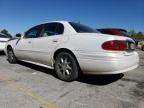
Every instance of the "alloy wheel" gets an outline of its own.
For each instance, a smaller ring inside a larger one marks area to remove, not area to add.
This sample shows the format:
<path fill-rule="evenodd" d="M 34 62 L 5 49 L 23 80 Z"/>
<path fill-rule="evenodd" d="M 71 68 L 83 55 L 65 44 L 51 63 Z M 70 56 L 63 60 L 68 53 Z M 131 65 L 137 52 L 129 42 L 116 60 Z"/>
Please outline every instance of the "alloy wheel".
<path fill-rule="evenodd" d="M 70 60 L 66 57 L 61 57 L 63 58 L 60 58 L 58 65 L 60 71 L 62 75 L 66 76 L 71 74 L 72 70 L 71 64 Z"/>

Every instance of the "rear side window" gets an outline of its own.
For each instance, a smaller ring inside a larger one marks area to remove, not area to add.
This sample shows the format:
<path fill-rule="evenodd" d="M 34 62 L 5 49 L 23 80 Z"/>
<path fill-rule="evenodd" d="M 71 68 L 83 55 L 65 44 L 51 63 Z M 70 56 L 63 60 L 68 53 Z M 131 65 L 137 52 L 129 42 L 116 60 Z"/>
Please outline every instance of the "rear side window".
<path fill-rule="evenodd" d="M 42 37 L 52 36 L 55 35 L 59 35 L 63 34 L 64 30 L 64 26 L 62 24 L 58 23 L 49 23 L 44 25 L 44 29 L 42 35 Z"/>
<path fill-rule="evenodd" d="M 81 33 L 100 33 L 98 31 L 92 28 L 78 23 L 70 22 L 68 23 L 74 28 L 76 32 Z"/>
<path fill-rule="evenodd" d="M 64 26 L 62 24 L 58 23 L 57 24 L 56 30 L 57 34 L 63 34 L 64 30 Z"/>

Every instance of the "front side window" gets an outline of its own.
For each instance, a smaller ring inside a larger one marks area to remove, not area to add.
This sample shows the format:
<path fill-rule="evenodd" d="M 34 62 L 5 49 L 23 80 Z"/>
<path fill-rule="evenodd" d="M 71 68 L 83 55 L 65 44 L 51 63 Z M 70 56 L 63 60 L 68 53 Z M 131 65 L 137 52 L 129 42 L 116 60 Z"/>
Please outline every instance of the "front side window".
<path fill-rule="evenodd" d="M 42 26 L 37 26 L 33 28 L 26 32 L 24 38 L 35 38 L 39 37 L 42 29 Z"/>
<path fill-rule="evenodd" d="M 79 23 L 69 22 L 70 25 L 74 28 L 76 32 L 81 33 L 100 33 L 98 31 L 90 27 L 83 25 Z"/>
<path fill-rule="evenodd" d="M 47 25 L 46 23 L 42 34 L 43 38 L 44 37 L 50 36 L 63 34 L 64 28 L 62 24 L 58 23 L 48 23 Z"/>

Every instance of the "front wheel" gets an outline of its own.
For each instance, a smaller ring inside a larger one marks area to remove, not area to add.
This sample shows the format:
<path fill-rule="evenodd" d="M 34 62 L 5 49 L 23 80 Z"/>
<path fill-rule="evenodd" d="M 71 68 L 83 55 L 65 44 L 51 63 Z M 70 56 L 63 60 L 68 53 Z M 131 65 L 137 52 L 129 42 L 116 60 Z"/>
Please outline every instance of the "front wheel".
<path fill-rule="evenodd" d="M 13 51 L 11 47 L 9 47 L 7 51 L 8 59 L 9 63 L 13 64 L 17 62 L 17 60 Z"/>
<path fill-rule="evenodd" d="M 57 75 L 61 80 L 71 82 L 69 81 L 73 81 L 77 79 L 79 75 L 79 72 L 77 63 L 74 57 L 70 54 L 66 52 L 62 52 L 58 54 L 55 61 L 55 70 Z"/>

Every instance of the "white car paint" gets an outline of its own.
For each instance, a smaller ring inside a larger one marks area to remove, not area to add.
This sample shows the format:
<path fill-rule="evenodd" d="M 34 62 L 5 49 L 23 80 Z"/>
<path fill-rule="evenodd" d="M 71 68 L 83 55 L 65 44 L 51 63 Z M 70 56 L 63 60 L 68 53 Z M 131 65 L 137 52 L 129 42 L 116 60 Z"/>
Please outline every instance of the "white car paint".
<path fill-rule="evenodd" d="M 16 57 L 21 60 L 22 60 L 39 65 L 44 66 L 46 66 L 53 69 L 54 67 L 54 58 L 53 58 L 56 51 L 63 48 L 66 49 L 70 50 L 75 56 L 83 73 L 90 74 L 114 74 L 121 73 L 134 69 L 138 66 L 139 61 L 139 57 L 136 51 L 129 52 L 127 51 L 108 51 L 101 48 L 102 44 L 107 41 L 112 40 L 129 40 L 133 41 L 133 40 L 127 37 L 122 37 L 97 33 L 77 33 L 69 23 L 65 21 L 55 21 L 53 22 L 58 22 L 64 25 L 64 33 L 61 35 L 46 37 L 45 37 L 26 39 L 23 37 L 20 39 L 13 40 L 8 42 L 7 46 L 12 46 L 13 49 Z M 7 54 L 7 47 L 6 47 L 5 51 Z"/>
<path fill-rule="evenodd" d="M 1 36 L 2 34 L 3 37 L 0 36 L 0 51 L 4 51 L 6 46 L 6 42 L 10 39 L 8 38 L 3 34 L 0 33 Z"/>

